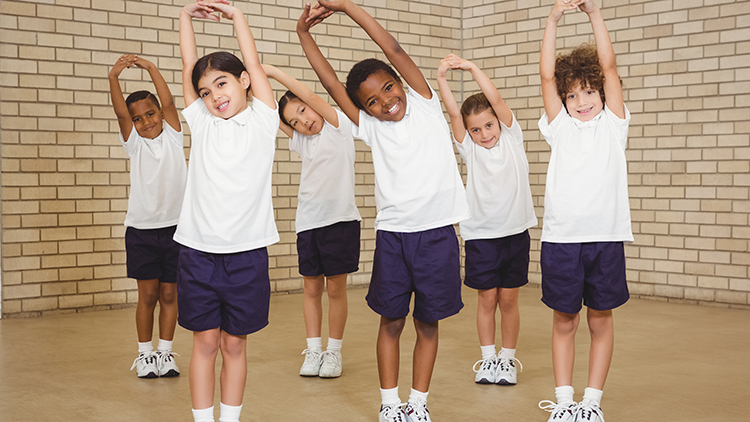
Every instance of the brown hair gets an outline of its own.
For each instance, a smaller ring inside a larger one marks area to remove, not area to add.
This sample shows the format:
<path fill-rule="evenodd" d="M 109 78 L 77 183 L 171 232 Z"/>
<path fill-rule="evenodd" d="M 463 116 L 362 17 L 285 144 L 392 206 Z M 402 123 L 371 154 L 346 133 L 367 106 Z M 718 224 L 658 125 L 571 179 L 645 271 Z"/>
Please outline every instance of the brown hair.
<path fill-rule="evenodd" d="M 564 106 L 567 93 L 574 89 L 576 84 L 583 88 L 588 87 L 599 91 L 602 103 L 605 103 L 605 96 L 603 87 L 604 83 L 604 76 L 595 46 L 584 44 L 565 55 L 559 55 L 556 60 L 554 72 L 558 95 L 561 99 Z"/>
<path fill-rule="evenodd" d="M 497 118 L 496 114 L 490 103 L 483 92 L 469 96 L 463 103 L 460 110 L 465 128 L 467 126 L 466 119 L 469 116 L 480 113 L 488 109 L 490 110 L 493 115 Z"/>

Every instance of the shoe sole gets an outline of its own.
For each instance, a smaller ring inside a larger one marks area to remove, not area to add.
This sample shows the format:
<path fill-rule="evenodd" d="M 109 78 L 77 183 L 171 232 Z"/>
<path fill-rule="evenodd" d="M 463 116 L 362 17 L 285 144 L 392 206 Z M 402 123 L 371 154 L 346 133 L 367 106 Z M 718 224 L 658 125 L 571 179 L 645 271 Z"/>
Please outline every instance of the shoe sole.
<path fill-rule="evenodd" d="M 176 377 L 180 375 L 180 372 L 179 372 L 175 370 L 170 370 L 166 373 L 159 376 L 162 377 Z"/>
<path fill-rule="evenodd" d="M 335 374 L 336 373 L 332 374 L 319 374 L 319 377 L 322 378 L 337 378 L 341 376 L 341 373 Z"/>
<path fill-rule="evenodd" d="M 158 376 L 157 374 L 153 372 L 149 372 L 149 373 L 143 376 L 139 376 L 139 378 L 158 378 Z"/>
<path fill-rule="evenodd" d="M 475 383 L 480 384 L 486 385 L 490 384 L 494 384 L 495 383 L 485 378 L 483 378 L 477 381 L 475 379 Z"/>
<path fill-rule="evenodd" d="M 516 383 L 512 383 L 506 380 L 503 379 L 496 382 L 496 385 L 510 386 L 518 384 Z"/>
<path fill-rule="evenodd" d="M 317 377 L 320 375 L 318 374 L 310 374 L 300 373 L 299 375 L 303 377 Z"/>

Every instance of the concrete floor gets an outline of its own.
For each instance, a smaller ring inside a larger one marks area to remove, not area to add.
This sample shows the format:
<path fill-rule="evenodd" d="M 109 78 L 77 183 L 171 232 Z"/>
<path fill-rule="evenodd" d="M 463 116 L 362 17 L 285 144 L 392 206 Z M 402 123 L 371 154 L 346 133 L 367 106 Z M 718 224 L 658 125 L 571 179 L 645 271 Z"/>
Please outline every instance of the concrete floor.
<path fill-rule="evenodd" d="M 136 354 L 134 309 L 26 319 L 0 320 L 0 422 L 81 421 L 192 421 L 187 374 L 191 349 L 191 334 L 178 327 L 174 346 L 183 375 L 179 378 L 142 380 L 128 370 Z M 606 421 L 749 421 L 746 403 L 750 396 L 750 311 L 716 308 L 633 299 L 615 313 L 616 337 L 615 355 L 602 403 Z M 302 378 L 297 375 L 305 346 L 300 294 L 272 296 L 270 326 L 248 338 L 249 374 L 242 415 L 242 421 L 377 421 L 379 395 L 374 341 L 379 318 L 364 304 L 365 289 L 357 288 L 349 290 L 350 311 L 343 349 L 345 374 L 339 379 Z M 539 300 L 540 290 L 527 286 L 520 294 L 522 325 L 517 356 L 525 366 L 517 387 L 482 386 L 474 383 L 472 365 L 480 357 L 475 325 L 476 292 L 464 290 L 465 310 L 441 324 L 440 350 L 428 401 L 434 422 L 475 421 L 546 421 L 549 414 L 536 408 L 539 400 L 555 400 L 550 348 L 551 312 Z M 585 386 L 588 346 L 588 335 L 584 321 L 579 331 L 577 363 L 574 383 L 579 401 Z M 401 398 L 405 401 L 409 392 L 414 329 L 408 325 L 402 343 Z"/>

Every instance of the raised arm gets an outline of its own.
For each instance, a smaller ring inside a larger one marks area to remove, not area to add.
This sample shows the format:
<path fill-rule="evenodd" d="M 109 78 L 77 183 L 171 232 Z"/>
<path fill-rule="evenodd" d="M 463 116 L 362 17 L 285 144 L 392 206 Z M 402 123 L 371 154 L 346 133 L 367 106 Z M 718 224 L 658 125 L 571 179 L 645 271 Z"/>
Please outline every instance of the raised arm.
<path fill-rule="evenodd" d="M 622 88 L 617 70 L 616 58 L 609 34 L 598 6 L 591 0 L 580 0 L 579 8 L 589 16 L 593 31 L 599 60 L 604 76 L 604 90 L 607 107 L 617 116 L 623 120 L 625 117 L 625 109 Z"/>
<path fill-rule="evenodd" d="M 505 102 L 496 87 L 492 82 L 487 75 L 472 62 L 461 58 L 457 68 L 464 70 L 468 70 L 472 75 L 492 107 L 499 120 L 507 127 L 511 126 L 513 122 L 513 115 L 510 108 Z"/>
<path fill-rule="evenodd" d="M 157 95 L 161 103 L 163 116 L 166 121 L 171 127 L 177 131 L 181 131 L 181 125 L 173 97 L 166 82 L 157 67 L 152 62 L 136 56 L 135 65 L 147 71 L 149 74 L 156 89 Z"/>
<path fill-rule="evenodd" d="M 339 80 L 334 69 L 323 55 L 309 31 L 311 26 L 318 22 L 316 19 L 308 20 L 310 12 L 310 4 L 308 3 L 298 21 L 296 29 L 303 50 L 308 60 L 323 86 L 346 115 L 355 125 L 359 125 L 359 110 L 350 99 L 343 84 Z"/>
<path fill-rule="evenodd" d="M 558 96 L 554 73 L 556 57 L 556 38 L 557 26 L 565 11 L 577 9 L 576 2 L 581 0 L 556 0 L 547 21 L 543 38 L 540 59 L 540 71 L 541 85 L 544 107 L 549 122 L 554 120 L 563 107 L 562 99 Z"/>
<path fill-rule="evenodd" d="M 180 12 L 179 33 L 179 39 L 181 56 L 183 65 L 182 79 L 183 89 L 183 96 L 186 107 L 198 99 L 198 95 L 192 83 L 192 71 L 198 59 L 194 30 L 192 24 L 193 17 L 219 21 L 219 17 L 211 13 L 215 10 L 207 3 L 198 2 L 193 4 L 186 5 Z"/>
<path fill-rule="evenodd" d="M 277 68 L 273 66 L 264 64 L 263 68 L 267 76 L 274 79 L 283 85 L 298 97 L 302 101 L 323 117 L 329 123 L 338 129 L 338 115 L 333 107 L 320 97 L 304 84 L 296 79 Z"/>
<path fill-rule="evenodd" d="M 460 109 L 451 90 L 446 78 L 448 70 L 453 68 L 457 64 L 455 59 L 459 56 L 452 54 L 441 60 L 440 66 L 438 67 L 437 74 L 438 91 L 442 101 L 449 116 L 452 130 L 454 138 L 458 143 L 462 143 L 466 133 L 466 131 L 460 111 Z"/>
<path fill-rule="evenodd" d="M 136 55 L 124 55 L 119 58 L 110 71 L 109 76 L 110 93 L 115 114 L 117 118 L 120 132 L 126 141 L 132 130 L 133 125 L 131 117 L 123 95 L 119 80 L 119 76 L 124 69 L 135 65 Z"/>

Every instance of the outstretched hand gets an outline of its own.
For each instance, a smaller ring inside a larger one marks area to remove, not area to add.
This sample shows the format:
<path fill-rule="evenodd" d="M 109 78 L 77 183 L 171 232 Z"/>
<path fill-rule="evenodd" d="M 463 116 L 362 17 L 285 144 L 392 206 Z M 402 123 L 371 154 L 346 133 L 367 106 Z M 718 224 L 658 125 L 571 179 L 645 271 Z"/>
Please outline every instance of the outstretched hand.
<path fill-rule="evenodd" d="M 588 14 L 598 9 L 598 7 L 594 2 L 593 0 L 578 0 L 577 3 L 579 9 L 584 12 Z"/>
<path fill-rule="evenodd" d="M 470 70 L 472 63 L 468 60 L 464 59 L 452 53 L 441 60 L 441 66 L 445 66 L 449 69 Z"/>
<path fill-rule="evenodd" d="M 183 9 L 190 17 L 204 19 L 218 22 L 220 19 L 218 15 L 212 14 L 217 11 L 221 11 L 223 16 L 227 18 L 226 14 L 219 6 L 228 6 L 229 4 L 228 0 L 216 0 L 212 1 L 202 1 L 192 4 L 186 5 Z"/>
<path fill-rule="evenodd" d="M 113 76 L 118 77 L 125 68 L 129 68 L 136 65 L 137 55 L 126 54 L 119 57 L 110 72 Z"/>
<path fill-rule="evenodd" d="M 578 9 L 581 3 L 588 2 L 588 0 L 556 0 L 549 17 L 556 21 L 560 20 L 565 12 L 573 10 Z"/>
<path fill-rule="evenodd" d="M 310 3 L 306 3 L 305 7 L 302 14 L 299 19 L 297 28 L 300 29 L 309 31 L 310 28 L 316 25 L 332 15 L 335 11 L 322 6 L 318 3 L 313 7 L 311 7 Z"/>

